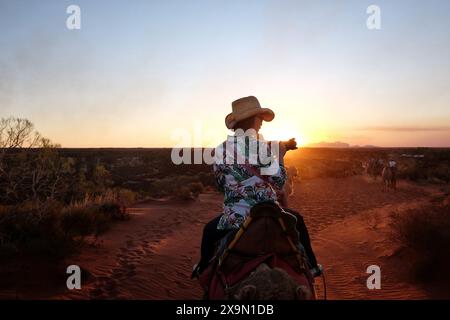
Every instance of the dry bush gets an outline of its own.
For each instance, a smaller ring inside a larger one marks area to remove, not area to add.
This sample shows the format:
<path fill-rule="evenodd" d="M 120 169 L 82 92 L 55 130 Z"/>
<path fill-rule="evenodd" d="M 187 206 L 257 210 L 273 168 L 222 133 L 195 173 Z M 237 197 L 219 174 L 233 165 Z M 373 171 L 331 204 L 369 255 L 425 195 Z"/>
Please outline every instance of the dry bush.
<path fill-rule="evenodd" d="M 135 202 L 138 197 L 137 193 L 128 189 L 125 189 L 121 188 L 117 190 L 116 189 L 117 198 L 117 202 L 123 205 L 123 206 L 127 206 Z"/>
<path fill-rule="evenodd" d="M 323 178 L 344 178 L 364 173 L 361 162 L 357 161 L 318 159 L 301 159 L 294 165 L 299 168 L 299 175 L 302 179 Z M 290 161 L 291 165 L 294 162 Z"/>
<path fill-rule="evenodd" d="M 404 247 L 413 252 L 413 256 L 410 260 L 416 263 L 405 262 L 410 264 L 410 271 L 412 276 L 419 281 L 428 282 L 450 280 L 448 273 L 450 269 L 450 205 L 449 201 L 436 201 L 419 208 L 409 210 L 403 213 L 396 213 L 392 214 L 394 235 Z"/>
<path fill-rule="evenodd" d="M 79 202 L 69 206 L 64 206 L 60 203 L 53 201 L 49 201 L 45 203 L 23 203 L 12 206 L 0 206 L 0 256 L 11 256 L 17 254 L 24 254 L 43 257 L 62 258 L 75 252 L 84 242 L 85 237 L 91 235 L 96 238 L 104 232 L 108 230 L 112 222 L 119 220 L 125 220 L 129 217 L 116 202 L 102 202 L 85 200 L 83 203 Z"/>
<path fill-rule="evenodd" d="M 173 197 L 176 199 L 181 200 L 193 200 L 197 198 L 204 190 L 202 183 L 198 182 L 194 182 L 185 186 L 183 185 L 175 189 Z"/>
<path fill-rule="evenodd" d="M 82 244 L 85 237 L 91 235 L 97 236 L 107 230 L 112 221 L 129 219 L 125 207 L 135 201 L 136 194 L 129 190 L 119 188 L 111 189 L 113 183 L 110 171 L 97 159 L 91 162 L 79 161 L 70 156 L 62 156 L 58 145 L 41 136 L 29 120 L 17 118 L 1 119 L 0 120 L 0 256 L 23 254 L 60 258 L 72 253 Z"/>
<path fill-rule="evenodd" d="M 204 188 L 203 184 L 199 181 L 199 177 L 195 176 L 173 176 L 171 177 L 167 177 L 153 181 L 151 188 L 149 192 L 150 196 L 155 197 L 167 197 L 174 198 L 182 200 L 189 200 L 197 198 L 199 194 L 203 192 Z"/>
<path fill-rule="evenodd" d="M 128 220 L 130 217 L 126 210 L 126 205 L 129 205 L 135 198 L 135 193 L 131 191 L 124 189 L 112 190 L 108 189 L 103 194 L 93 195 L 86 194 L 83 200 L 72 202 L 68 207 L 64 208 L 65 212 L 72 212 L 83 211 L 90 212 L 93 217 L 98 214 L 103 215 L 109 220 Z"/>
<path fill-rule="evenodd" d="M 188 185 L 188 189 L 192 192 L 193 195 L 196 199 L 199 195 L 199 194 L 203 192 L 204 188 L 203 184 L 200 182 L 193 182 Z"/>
<path fill-rule="evenodd" d="M 8 256 L 14 254 L 26 254 L 52 257 L 56 258 L 61 257 L 73 252 L 75 248 L 75 244 L 65 236 L 60 224 L 62 204 L 52 201 L 40 204 L 29 202 L 18 205 L 1 207 L 0 214 L 0 256 Z"/>
<path fill-rule="evenodd" d="M 111 224 L 115 220 L 124 220 L 128 219 L 128 215 L 124 214 L 121 210 L 120 206 L 114 203 L 106 202 L 102 204 L 93 204 L 82 207 L 77 206 L 75 207 L 67 207 L 62 210 L 61 227 L 65 235 L 71 238 L 79 237 L 83 238 L 90 235 L 94 235 L 96 238 L 103 233 L 108 230 Z"/>
<path fill-rule="evenodd" d="M 175 198 L 179 200 L 193 200 L 194 198 L 194 196 L 190 189 L 186 186 L 182 186 L 182 187 L 176 189 L 174 197 Z"/>

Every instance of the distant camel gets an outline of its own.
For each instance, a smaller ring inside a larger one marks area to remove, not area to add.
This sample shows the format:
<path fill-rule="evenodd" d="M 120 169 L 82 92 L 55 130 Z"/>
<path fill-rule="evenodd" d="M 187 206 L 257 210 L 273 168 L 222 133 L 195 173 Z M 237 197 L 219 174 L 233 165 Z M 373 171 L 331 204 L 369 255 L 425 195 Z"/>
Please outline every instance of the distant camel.
<path fill-rule="evenodd" d="M 370 159 L 366 164 L 365 169 L 366 167 L 366 173 L 370 176 L 375 180 L 377 180 L 377 177 L 381 175 L 382 175 L 383 166 L 383 162 L 379 160 L 374 159 Z"/>
<path fill-rule="evenodd" d="M 396 180 L 394 174 L 392 170 L 393 169 L 388 166 L 384 166 L 382 173 L 382 182 L 383 180 L 384 191 L 387 191 L 388 189 L 389 188 L 396 189 Z"/>

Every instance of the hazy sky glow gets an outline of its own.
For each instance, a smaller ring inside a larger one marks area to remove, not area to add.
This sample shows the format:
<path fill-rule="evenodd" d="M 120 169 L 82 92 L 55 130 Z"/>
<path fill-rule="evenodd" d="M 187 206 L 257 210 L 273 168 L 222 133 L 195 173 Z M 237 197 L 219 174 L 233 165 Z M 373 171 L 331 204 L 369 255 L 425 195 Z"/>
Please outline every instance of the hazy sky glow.
<path fill-rule="evenodd" d="M 231 109 L 231 101 L 242 96 L 256 95 L 264 106 L 272 108 L 276 114 L 274 121 L 263 126 L 263 134 L 270 139 L 290 138 L 293 134 L 302 143 L 339 140 L 353 144 L 370 144 L 384 146 L 450 146 L 450 1 L 423 1 L 401 0 L 392 1 L 280 0 L 210 0 L 150 1 L 74 0 L 68 1 L 0 0 L 0 117 L 16 116 L 28 118 L 46 136 L 66 147 L 145 147 L 172 146 L 180 142 L 173 139 L 176 129 L 191 132 L 191 145 L 218 145 L 227 133 L 223 119 Z M 66 28 L 66 7 L 74 3 L 81 7 L 81 30 L 71 31 Z M 371 31 L 366 28 L 366 7 L 376 3 L 381 9 L 381 30 Z M 202 141 L 193 141 L 194 131 L 201 127 Z"/>

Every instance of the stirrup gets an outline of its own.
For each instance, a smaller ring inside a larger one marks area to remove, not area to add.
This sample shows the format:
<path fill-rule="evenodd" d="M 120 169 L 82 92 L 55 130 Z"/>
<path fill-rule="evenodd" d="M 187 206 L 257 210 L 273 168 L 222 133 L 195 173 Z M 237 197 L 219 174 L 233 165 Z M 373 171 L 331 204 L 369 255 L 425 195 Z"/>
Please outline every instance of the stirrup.
<path fill-rule="evenodd" d="M 317 266 L 311 269 L 310 272 L 313 278 L 315 278 L 319 276 L 323 273 L 323 266 L 321 264 L 317 264 Z"/>
<path fill-rule="evenodd" d="M 199 279 L 200 274 L 199 270 L 200 271 L 199 265 L 198 263 L 194 265 L 192 271 L 192 275 L 191 273 L 190 279 L 195 279 L 195 278 Z"/>

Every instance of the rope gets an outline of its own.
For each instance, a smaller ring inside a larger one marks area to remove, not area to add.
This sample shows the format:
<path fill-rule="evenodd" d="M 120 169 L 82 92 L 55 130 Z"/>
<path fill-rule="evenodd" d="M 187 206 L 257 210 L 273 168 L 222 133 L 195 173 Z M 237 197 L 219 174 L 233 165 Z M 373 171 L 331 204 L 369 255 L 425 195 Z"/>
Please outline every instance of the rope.
<path fill-rule="evenodd" d="M 324 300 L 327 300 L 327 290 L 326 285 L 325 274 L 324 270 L 322 270 L 322 274 L 321 275 L 323 283 L 324 295 Z"/>
<path fill-rule="evenodd" d="M 219 257 L 218 265 L 219 269 L 221 267 L 224 260 L 225 260 L 229 253 L 234 247 L 240 238 L 244 233 L 247 229 L 253 218 L 249 215 L 247 218 L 241 226 L 239 230 L 220 258 Z"/>
<path fill-rule="evenodd" d="M 290 244 L 291 248 L 295 254 L 299 264 L 300 269 L 307 270 L 307 269 L 305 266 L 305 262 L 304 258 L 295 245 L 292 240 L 290 236 L 288 235 L 286 226 L 281 216 L 278 219 L 279 224 L 280 224 L 285 235 L 287 239 L 289 244 Z"/>

